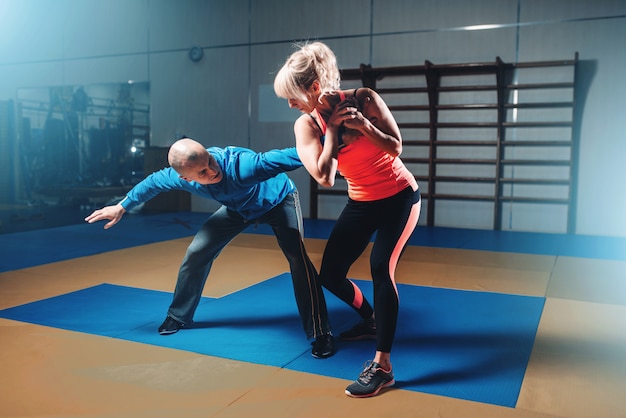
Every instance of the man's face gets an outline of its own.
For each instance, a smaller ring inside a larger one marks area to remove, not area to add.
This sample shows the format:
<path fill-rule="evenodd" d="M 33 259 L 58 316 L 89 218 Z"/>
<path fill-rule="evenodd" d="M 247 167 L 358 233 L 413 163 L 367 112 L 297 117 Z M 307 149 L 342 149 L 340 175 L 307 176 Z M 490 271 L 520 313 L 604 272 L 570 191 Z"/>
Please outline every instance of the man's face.
<path fill-rule="evenodd" d="M 220 182 L 223 177 L 223 173 L 214 157 L 210 155 L 210 153 L 206 152 L 203 158 L 197 160 L 195 164 L 186 166 L 179 171 L 180 177 L 187 181 L 194 181 L 203 185 L 215 184 Z"/>

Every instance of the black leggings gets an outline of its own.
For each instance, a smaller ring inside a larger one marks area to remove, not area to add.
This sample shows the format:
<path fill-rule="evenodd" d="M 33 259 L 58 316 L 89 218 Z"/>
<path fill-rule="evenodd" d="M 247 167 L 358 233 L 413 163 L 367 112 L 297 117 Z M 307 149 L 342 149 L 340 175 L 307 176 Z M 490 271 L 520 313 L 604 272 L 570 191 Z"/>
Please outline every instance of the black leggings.
<path fill-rule="evenodd" d="M 370 258 L 370 264 L 373 287 L 376 325 L 377 329 L 377 351 L 390 352 L 395 334 L 398 312 L 399 300 L 394 276 L 397 263 L 418 221 L 421 205 L 419 190 L 414 192 L 410 187 L 393 196 L 379 201 L 361 202 L 349 199 L 338 219 L 330 235 L 324 253 L 320 272 L 320 276 L 323 286 L 358 312 L 363 319 L 371 317 L 374 311 L 358 287 L 347 276 L 349 269 L 365 250 L 375 232 L 376 234 Z"/>

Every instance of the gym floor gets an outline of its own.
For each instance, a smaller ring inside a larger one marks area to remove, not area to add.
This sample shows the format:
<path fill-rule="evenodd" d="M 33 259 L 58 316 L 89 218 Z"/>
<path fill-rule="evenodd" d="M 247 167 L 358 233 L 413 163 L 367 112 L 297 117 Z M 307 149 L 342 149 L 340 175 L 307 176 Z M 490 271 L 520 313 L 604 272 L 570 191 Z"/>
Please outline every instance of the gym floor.
<path fill-rule="evenodd" d="M 398 266 L 395 279 L 402 284 L 542 297 L 545 303 L 517 402 L 513 408 L 394 388 L 384 390 L 377 398 L 353 399 L 343 393 L 348 380 L 239 361 L 0 318 L 1 417 L 235 417 L 255 416 L 318 417 L 374 416 L 389 417 L 626 417 L 626 248 L 623 240 L 609 240 L 613 246 L 610 259 L 598 255 L 598 240 L 590 240 L 588 254 L 578 250 L 575 256 L 564 253 L 537 253 L 537 247 L 547 248 L 545 235 L 537 236 L 542 242 L 530 240 L 513 251 L 496 238 L 488 250 L 468 239 L 465 245 L 444 246 L 436 228 L 428 231 L 429 241 L 409 246 Z M 115 249 L 38 264 L 3 271 L 0 275 L 0 310 L 61 295 L 103 283 L 168 292 L 172 292 L 181 258 L 192 237 L 188 236 Z M 230 243 L 216 260 L 202 295 L 219 298 L 288 271 L 287 263 L 270 234 L 243 233 Z M 0 235 L 5 266 L 22 250 L 37 259 L 30 235 L 25 245 L 17 233 Z M 305 238 L 310 257 L 318 267 L 326 240 L 318 235 Z M 368 249 L 350 270 L 350 278 L 369 279 Z M 60 243 L 77 239 L 61 227 L 54 232 Z M 74 245 L 81 248 L 92 244 L 83 235 Z"/>

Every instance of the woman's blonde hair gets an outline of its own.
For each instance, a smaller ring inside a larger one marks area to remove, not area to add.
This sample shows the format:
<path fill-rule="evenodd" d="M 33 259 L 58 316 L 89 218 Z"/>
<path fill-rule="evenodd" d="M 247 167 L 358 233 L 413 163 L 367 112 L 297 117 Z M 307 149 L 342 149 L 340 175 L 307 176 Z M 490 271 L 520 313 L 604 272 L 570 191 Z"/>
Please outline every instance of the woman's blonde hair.
<path fill-rule="evenodd" d="M 307 102 L 306 92 L 315 81 L 319 82 L 321 90 L 320 98 L 335 91 L 340 88 L 340 75 L 335 54 L 328 46 L 321 42 L 311 42 L 313 43 L 295 44 L 298 49 L 286 61 L 275 77 L 274 84 L 274 89 L 277 96 L 287 99 L 297 99 Z"/>

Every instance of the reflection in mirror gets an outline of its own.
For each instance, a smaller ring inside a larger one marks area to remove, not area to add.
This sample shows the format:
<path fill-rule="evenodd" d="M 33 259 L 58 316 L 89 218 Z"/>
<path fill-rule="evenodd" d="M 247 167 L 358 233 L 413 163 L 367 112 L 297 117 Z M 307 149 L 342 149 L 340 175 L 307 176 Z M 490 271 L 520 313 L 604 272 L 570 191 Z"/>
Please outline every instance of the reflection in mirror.
<path fill-rule="evenodd" d="M 150 134 L 149 82 L 130 82 L 126 83 L 77 86 L 61 86 L 18 90 L 16 105 L 14 109 L 15 130 L 13 152 L 19 160 L 12 171 L 11 196 L 4 197 L 0 229 L 2 233 L 52 227 L 83 222 L 84 217 L 94 209 L 113 202 L 120 198 L 144 177 L 143 150 L 149 146 Z"/>

